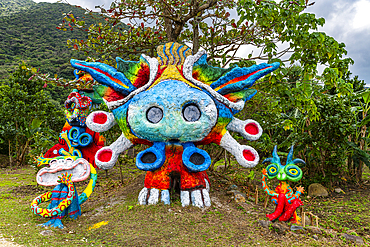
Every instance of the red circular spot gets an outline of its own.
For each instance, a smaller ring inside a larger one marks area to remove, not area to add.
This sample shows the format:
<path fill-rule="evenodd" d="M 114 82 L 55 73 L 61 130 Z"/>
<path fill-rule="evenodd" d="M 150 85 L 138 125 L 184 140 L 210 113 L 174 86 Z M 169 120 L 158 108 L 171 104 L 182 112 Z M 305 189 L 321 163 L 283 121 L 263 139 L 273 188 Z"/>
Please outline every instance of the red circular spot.
<path fill-rule="evenodd" d="M 254 123 L 249 123 L 245 126 L 245 130 L 248 134 L 255 135 L 259 133 L 259 131 L 258 126 Z"/>
<path fill-rule="evenodd" d="M 112 156 L 112 151 L 110 150 L 103 150 L 99 152 L 98 153 L 98 157 L 97 157 L 99 161 L 103 162 L 107 162 L 111 160 Z"/>
<path fill-rule="evenodd" d="M 93 122 L 99 124 L 104 124 L 107 120 L 107 115 L 103 113 L 97 113 L 93 115 Z"/>
<path fill-rule="evenodd" d="M 255 159 L 255 155 L 249 150 L 245 149 L 244 151 L 243 149 L 243 154 L 244 158 L 248 161 L 254 161 Z"/>

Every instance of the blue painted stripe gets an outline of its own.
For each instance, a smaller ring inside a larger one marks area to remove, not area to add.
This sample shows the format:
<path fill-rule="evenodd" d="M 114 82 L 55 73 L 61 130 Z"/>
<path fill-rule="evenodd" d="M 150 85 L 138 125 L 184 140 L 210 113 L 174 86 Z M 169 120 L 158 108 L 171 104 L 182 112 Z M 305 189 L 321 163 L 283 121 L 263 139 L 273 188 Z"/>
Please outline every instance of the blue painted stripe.
<path fill-rule="evenodd" d="M 171 55 L 172 55 L 174 62 L 175 62 L 174 56 L 172 52 L 173 48 L 173 47 L 175 43 L 173 43 L 170 48 L 169 50 Z"/>

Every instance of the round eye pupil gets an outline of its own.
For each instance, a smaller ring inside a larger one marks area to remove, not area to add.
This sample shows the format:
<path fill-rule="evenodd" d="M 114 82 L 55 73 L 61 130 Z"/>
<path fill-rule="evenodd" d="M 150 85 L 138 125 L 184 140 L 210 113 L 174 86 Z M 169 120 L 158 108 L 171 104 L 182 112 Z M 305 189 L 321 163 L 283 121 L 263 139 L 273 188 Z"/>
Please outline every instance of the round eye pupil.
<path fill-rule="evenodd" d="M 163 117 L 163 113 L 162 109 L 161 109 L 157 107 L 152 107 L 150 108 L 149 108 L 146 114 L 147 120 L 152 123 L 158 123 Z"/>
<path fill-rule="evenodd" d="M 195 105 L 193 104 L 189 104 L 191 105 L 187 105 L 183 110 L 183 116 L 186 121 L 190 122 L 194 122 L 198 120 L 200 120 L 199 119 L 201 115 L 199 108 Z"/>
<path fill-rule="evenodd" d="M 72 134 L 73 139 L 74 138 L 77 138 L 78 136 L 78 132 L 76 131 L 75 130 Z"/>

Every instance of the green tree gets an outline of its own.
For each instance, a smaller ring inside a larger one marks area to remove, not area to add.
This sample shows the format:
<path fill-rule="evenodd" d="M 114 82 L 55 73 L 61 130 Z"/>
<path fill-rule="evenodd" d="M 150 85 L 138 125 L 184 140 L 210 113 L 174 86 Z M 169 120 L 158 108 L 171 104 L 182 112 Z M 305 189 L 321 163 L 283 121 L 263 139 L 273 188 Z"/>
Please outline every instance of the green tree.
<path fill-rule="evenodd" d="M 318 32 L 318 27 L 324 25 L 325 20 L 309 12 L 309 6 L 313 4 L 308 0 L 298 0 L 294 1 L 254 0 L 223 1 L 219 0 L 168 0 L 162 1 L 123 0 L 111 4 L 109 9 L 99 8 L 104 19 L 100 24 L 87 26 L 85 22 L 79 20 L 71 13 L 66 14 L 59 28 L 65 30 L 77 28 L 88 32 L 88 38 L 84 40 L 69 39 L 68 45 L 74 49 L 85 52 L 89 59 L 114 65 L 116 55 L 126 59 L 136 59 L 142 52 L 153 56 L 157 45 L 170 41 L 175 41 L 192 46 L 194 53 L 199 49 L 205 49 L 208 54 L 208 63 L 222 67 L 233 66 L 249 66 L 257 61 L 280 62 L 281 68 L 254 85 L 260 92 L 240 115 L 242 119 L 253 118 L 262 123 L 265 131 L 259 143 L 263 155 L 269 156 L 274 145 L 286 148 L 295 142 L 298 156 L 308 162 L 305 172 L 311 180 L 333 183 L 348 175 L 347 160 L 351 152 L 347 143 L 348 139 L 355 131 L 352 127 L 356 122 L 351 111 L 353 91 L 362 86 L 356 80 L 350 81 L 347 67 L 354 62 L 351 58 L 343 58 L 347 53 L 344 45 L 322 32 Z M 251 48 L 249 54 L 242 55 L 241 50 L 244 46 Z M 317 65 L 325 65 L 324 73 L 318 74 Z"/>
<path fill-rule="evenodd" d="M 232 62 L 246 60 L 256 60 L 277 61 L 294 63 L 299 62 L 305 73 L 311 76 L 316 74 L 316 64 L 324 64 L 329 67 L 324 73 L 333 85 L 347 70 L 352 60 L 342 58 L 346 53 L 345 46 L 324 33 L 316 31 L 318 27 L 324 25 L 324 18 L 316 18 L 314 14 L 304 12 L 308 6 L 313 5 L 307 0 L 291 1 L 283 0 L 278 3 L 272 0 L 242 0 L 236 1 L 206 0 L 176 0 L 166 1 L 122 0 L 117 3 L 113 2 L 109 9 L 99 7 L 104 18 L 99 24 L 90 26 L 70 13 L 65 16 L 59 28 L 63 30 L 79 28 L 88 32 L 88 39 L 84 40 L 70 39 L 68 43 L 73 49 L 84 51 L 86 55 L 113 65 L 117 55 L 125 59 L 132 59 L 144 52 L 154 56 L 155 49 L 159 44 L 169 41 L 176 41 L 182 43 L 191 44 L 194 53 L 200 48 L 207 50 L 209 62 L 223 66 L 227 66 Z M 253 51 L 245 56 L 239 55 L 240 48 L 246 46 L 254 47 Z M 284 43 L 289 47 L 281 48 L 277 43 Z"/>
<path fill-rule="evenodd" d="M 60 129 L 64 122 L 63 111 L 51 103 L 47 93 L 43 90 L 44 82 L 36 79 L 30 80 L 31 75 L 36 73 L 36 69 L 27 67 L 25 64 L 20 64 L 17 70 L 4 82 L 0 84 L 0 138 L 6 145 L 11 161 L 14 156 L 14 163 L 17 165 L 25 164 L 26 158 L 31 144 L 36 133 L 42 131 L 42 129 Z"/>

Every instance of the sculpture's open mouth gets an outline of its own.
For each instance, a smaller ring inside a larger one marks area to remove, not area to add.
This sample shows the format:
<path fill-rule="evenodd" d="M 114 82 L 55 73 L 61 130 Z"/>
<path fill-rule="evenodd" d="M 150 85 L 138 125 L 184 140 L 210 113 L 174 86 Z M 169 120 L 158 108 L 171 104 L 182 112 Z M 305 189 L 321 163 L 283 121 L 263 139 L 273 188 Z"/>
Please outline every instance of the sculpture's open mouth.
<path fill-rule="evenodd" d="M 58 178 L 62 176 L 62 174 L 69 173 L 67 174 L 72 174 L 72 182 L 76 182 L 83 181 L 89 178 L 91 170 L 89 162 L 82 158 L 80 158 L 75 161 L 71 162 L 60 162 L 56 165 L 51 165 L 51 167 L 47 167 L 43 168 L 37 173 L 36 177 L 37 183 L 43 186 L 54 186 L 58 185 Z"/>

